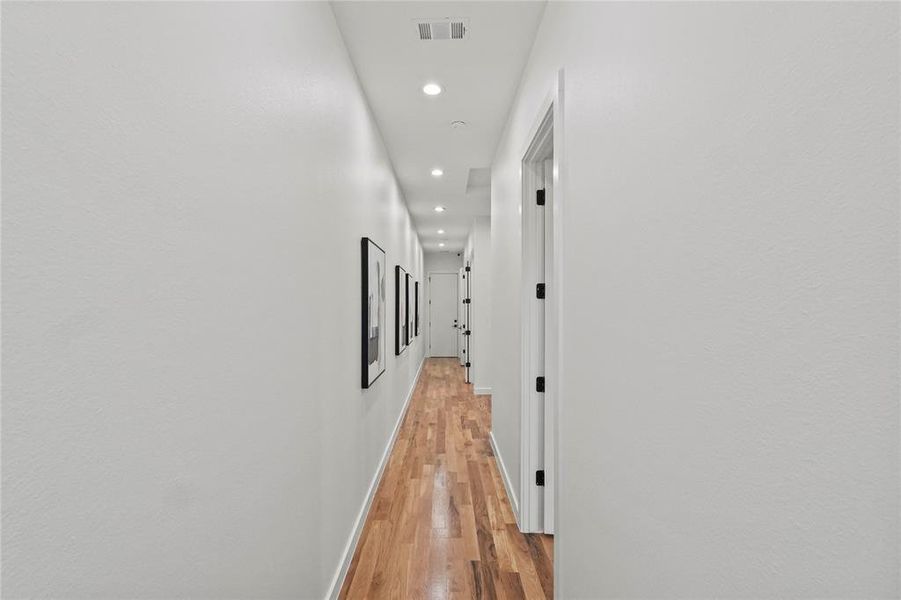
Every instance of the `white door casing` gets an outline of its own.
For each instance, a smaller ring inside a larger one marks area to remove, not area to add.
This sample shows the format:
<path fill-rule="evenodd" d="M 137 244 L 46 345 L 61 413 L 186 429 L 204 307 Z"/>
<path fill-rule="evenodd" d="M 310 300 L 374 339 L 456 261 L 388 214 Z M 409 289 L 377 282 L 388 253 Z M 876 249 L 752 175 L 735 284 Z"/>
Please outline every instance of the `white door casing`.
<path fill-rule="evenodd" d="M 557 427 L 563 394 L 561 377 L 563 358 L 561 350 L 563 281 L 561 265 L 563 250 L 562 219 L 562 122 L 563 72 L 561 69 L 539 112 L 522 153 L 522 313 L 520 490 L 519 523 L 521 531 L 554 533 L 559 519 L 557 491 L 563 462 L 560 456 Z M 536 285 L 544 283 L 544 299 L 537 299 Z M 544 392 L 537 391 L 537 377 L 544 377 Z M 543 471 L 544 487 L 537 484 L 537 471 Z M 538 205 L 537 190 L 543 190 L 543 205 Z M 555 571 L 559 565 L 559 555 L 555 554 Z"/>

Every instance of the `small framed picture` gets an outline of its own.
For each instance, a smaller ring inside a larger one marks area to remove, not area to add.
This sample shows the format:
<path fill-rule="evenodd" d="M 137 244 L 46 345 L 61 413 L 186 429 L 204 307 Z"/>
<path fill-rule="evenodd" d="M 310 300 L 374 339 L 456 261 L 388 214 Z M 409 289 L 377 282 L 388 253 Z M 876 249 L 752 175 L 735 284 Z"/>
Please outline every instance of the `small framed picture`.
<path fill-rule="evenodd" d="M 406 349 L 408 342 L 407 294 L 406 289 L 408 275 L 402 267 L 396 264 L 395 269 L 395 354 L 399 355 Z"/>
<path fill-rule="evenodd" d="M 408 272 L 405 275 L 406 280 L 405 284 L 406 304 L 406 313 L 407 317 L 406 330 L 407 335 L 406 340 L 408 345 L 412 343 L 414 335 L 414 331 L 413 298 L 414 289 L 412 277 Z"/>
<path fill-rule="evenodd" d="M 415 334 L 417 337 L 420 333 L 420 283 L 417 281 L 415 284 L 414 300 L 415 304 Z"/>

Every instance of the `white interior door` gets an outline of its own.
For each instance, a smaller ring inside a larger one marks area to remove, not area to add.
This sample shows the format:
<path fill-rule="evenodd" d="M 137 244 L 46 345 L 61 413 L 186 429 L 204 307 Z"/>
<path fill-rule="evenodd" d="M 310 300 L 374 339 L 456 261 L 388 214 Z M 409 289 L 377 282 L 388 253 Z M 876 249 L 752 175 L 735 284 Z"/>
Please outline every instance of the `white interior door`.
<path fill-rule="evenodd" d="M 456 309 L 457 316 L 456 325 L 457 355 L 461 366 L 465 365 L 465 358 L 464 337 L 462 333 L 465 329 L 464 313 L 463 308 L 463 302 L 465 286 L 464 271 L 461 266 L 457 274 L 457 286 Z"/>
<path fill-rule="evenodd" d="M 430 343 L 429 356 L 436 357 L 454 357 L 457 353 L 457 345 L 456 341 L 457 329 L 455 325 L 457 314 L 457 273 L 430 273 L 429 278 L 429 339 Z"/>
<path fill-rule="evenodd" d="M 461 326 L 464 352 L 465 382 L 472 383 L 471 373 L 472 355 L 472 346 L 470 342 L 470 335 L 472 324 L 471 299 L 472 297 L 472 278 L 470 261 L 466 261 L 463 271 L 463 322 Z"/>
<path fill-rule="evenodd" d="M 546 206 L 537 204 L 537 196 L 532 195 L 533 208 L 532 230 L 530 237 L 532 248 L 530 259 L 532 263 L 530 271 L 534 278 L 534 290 L 531 302 L 531 353 L 530 402 L 529 435 L 532 442 L 529 447 L 529 461 L 535 474 L 530 479 L 530 531 L 545 532 L 545 499 L 546 483 L 538 483 L 538 475 L 546 476 L 544 433 L 545 429 L 545 391 L 544 382 L 546 378 L 545 349 L 546 296 L 547 292 L 545 262 L 545 216 Z M 537 190 L 546 190 L 544 163 L 539 162 L 528 165 L 534 173 L 534 183 Z M 544 290 L 540 295 L 538 286 Z"/>
<path fill-rule="evenodd" d="M 554 453 L 556 446 L 554 438 L 555 426 L 555 398 L 549 389 L 544 395 L 543 467 L 545 471 L 545 482 L 543 504 L 543 531 L 548 534 L 554 534 L 556 472 L 554 467 L 556 463 Z M 545 195 L 545 207 L 540 212 L 538 237 L 539 241 L 539 270 L 542 282 L 552 281 L 554 239 L 553 234 L 553 209 L 554 205 L 553 180 L 553 158 L 543 160 L 542 166 Z M 547 328 L 550 321 L 548 311 L 552 303 L 559 302 L 559 290 L 551 288 L 549 297 L 542 307 L 541 325 L 542 331 L 540 335 L 542 347 L 539 351 L 544 373 L 557 371 L 553 368 L 549 369 L 547 345 L 555 342 L 556 332 Z"/>

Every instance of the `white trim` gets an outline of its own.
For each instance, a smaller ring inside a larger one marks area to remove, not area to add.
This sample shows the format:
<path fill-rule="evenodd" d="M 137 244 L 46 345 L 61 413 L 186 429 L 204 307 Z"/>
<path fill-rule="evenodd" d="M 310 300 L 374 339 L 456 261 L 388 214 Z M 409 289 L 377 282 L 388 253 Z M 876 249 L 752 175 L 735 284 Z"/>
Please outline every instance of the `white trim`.
<path fill-rule="evenodd" d="M 519 504 L 517 496 L 513 492 L 513 487 L 510 480 L 509 475 L 493 434 L 493 431 L 489 431 L 489 441 L 502 477 L 507 496 L 510 502 L 518 528 L 520 527 L 520 519 Z"/>
<path fill-rule="evenodd" d="M 563 274 L 565 237 L 563 215 L 566 208 L 564 123 L 565 89 L 564 69 L 557 72 L 554 108 L 554 141 L 552 221 L 553 253 L 547 265 L 551 284 L 556 293 L 551 295 L 547 308 L 549 333 L 546 343 L 546 361 L 549 371 L 553 376 L 546 389 L 546 403 L 550 403 L 551 422 L 546 424 L 545 434 L 546 446 L 552 453 L 551 459 L 546 461 L 546 484 L 552 489 L 548 499 L 550 506 L 546 512 L 552 522 L 546 525 L 546 533 L 557 534 L 559 519 L 558 510 L 560 494 L 561 468 L 562 463 L 559 439 L 560 410 L 564 402 L 563 389 L 563 332 L 565 315 L 563 309 L 563 300 L 565 289 Z M 561 553 L 555 552 L 554 573 L 560 573 L 558 558 Z"/>
<path fill-rule="evenodd" d="M 409 391 L 374 475 L 345 547 L 340 563 L 326 595 L 326 599 L 336 599 L 339 595 L 352 560 L 370 508 L 393 449 L 399 432 L 420 377 L 422 368 L 426 357 L 423 356 Z"/>
<path fill-rule="evenodd" d="M 535 190 L 544 188 L 544 160 L 553 149 L 554 111 L 554 93 L 549 93 L 538 114 L 522 158 L 521 168 L 522 176 L 522 273 L 521 300 L 522 304 L 521 407 L 521 456 L 520 493 L 522 513 L 521 530 L 527 533 L 544 533 L 544 503 L 546 489 L 535 485 L 534 473 L 540 468 L 547 470 L 544 458 L 544 406 L 546 395 L 535 391 L 535 377 L 541 375 L 552 381 L 554 377 L 545 361 L 545 319 L 547 304 L 535 298 L 535 283 L 543 279 L 548 286 L 550 293 L 554 293 L 553 282 L 538 276 L 539 244 L 535 234 L 540 220 L 535 200 Z"/>
<path fill-rule="evenodd" d="M 564 74 L 562 68 L 555 76 L 544 99 L 540 104 L 521 153 L 522 199 L 522 319 L 520 469 L 521 531 L 553 533 L 558 530 L 559 517 L 557 510 L 561 477 L 558 428 L 563 392 L 561 379 L 562 367 L 563 228 L 564 186 L 563 100 Z M 537 219 L 533 195 L 544 174 L 535 163 L 549 144 L 553 149 L 553 196 L 550 202 L 551 213 L 543 215 L 553 229 L 551 247 L 545 249 L 545 281 L 548 287 L 548 298 L 544 306 L 543 336 L 538 330 L 540 321 L 534 298 L 536 251 L 533 237 Z M 543 397 L 539 402 L 534 391 L 534 376 L 545 374 L 547 384 Z M 544 463 L 546 487 L 542 490 L 534 485 L 534 472 L 539 464 Z M 542 373 L 537 371 L 538 351 L 536 344 L 543 344 L 544 356 Z M 555 553 L 555 572 L 559 573 L 559 553 Z M 546 514 L 551 522 L 544 523 Z"/>
<path fill-rule="evenodd" d="M 489 385 L 489 387 L 474 387 L 474 394 L 479 395 L 491 395 L 492 393 L 492 389 Z"/>

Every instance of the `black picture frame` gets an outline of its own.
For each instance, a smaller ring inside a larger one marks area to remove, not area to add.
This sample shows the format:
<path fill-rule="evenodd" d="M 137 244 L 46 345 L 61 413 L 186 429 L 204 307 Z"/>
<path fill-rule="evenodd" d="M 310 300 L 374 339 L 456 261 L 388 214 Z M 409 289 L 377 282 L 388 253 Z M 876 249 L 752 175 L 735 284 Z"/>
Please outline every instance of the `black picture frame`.
<path fill-rule="evenodd" d="M 414 329 L 413 325 L 414 321 L 413 316 L 413 303 L 412 299 L 413 291 L 413 283 L 412 276 L 408 273 L 406 273 L 405 289 L 406 303 L 406 337 L 407 345 L 412 344 L 414 335 Z"/>
<path fill-rule="evenodd" d="M 386 371 L 387 359 L 387 263 L 385 250 L 368 237 L 362 237 L 361 242 L 361 387 L 366 390 Z M 374 264 L 376 272 L 371 269 Z M 376 365 L 373 370 L 374 361 Z"/>
<path fill-rule="evenodd" d="M 415 303 L 415 335 L 418 336 L 420 335 L 420 284 L 417 280 L 415 283 L 414 301 Z"/>
<path fill-rule="evenodd" d="M 408 345 L 407 331 L 406 300 L 406 271 L 399 265 L 395 265 L 395 354 L 398 355 L 402 354 Z"/>

